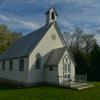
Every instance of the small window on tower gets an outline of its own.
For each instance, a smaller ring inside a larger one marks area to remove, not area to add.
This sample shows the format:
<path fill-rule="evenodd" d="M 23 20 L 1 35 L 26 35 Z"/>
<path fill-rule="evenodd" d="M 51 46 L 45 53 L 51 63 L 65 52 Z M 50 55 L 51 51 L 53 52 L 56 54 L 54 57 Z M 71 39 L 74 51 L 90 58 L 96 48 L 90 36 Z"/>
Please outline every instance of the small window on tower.
<path fill-rule="evenodd" d="M 55 15 L 53 11 L 51 14 L 51 19 L 54 20 L 55 20 Z"/>

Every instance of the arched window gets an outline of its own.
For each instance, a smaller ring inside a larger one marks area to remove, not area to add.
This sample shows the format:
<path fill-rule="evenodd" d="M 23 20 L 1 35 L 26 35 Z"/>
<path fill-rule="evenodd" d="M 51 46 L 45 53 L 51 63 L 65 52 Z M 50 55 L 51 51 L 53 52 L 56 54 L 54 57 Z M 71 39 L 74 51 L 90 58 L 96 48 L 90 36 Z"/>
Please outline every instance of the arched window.
<path fill-rule="evenodd" d="M 53 11 L 51 14 L 51 19 L 54 20 L 55 20 L 55 15 Z"/>
<path fill-rule="evenodd" d="M 41 55 L 38 53 L 36 56 L 36 69 L 40 69 L 41 67 Z"/>
<path fill-rule="evenodd" d="M 71 62 L 70 57 L 66 55 L 64 58 L 64 72 L 70 73 Z"/>

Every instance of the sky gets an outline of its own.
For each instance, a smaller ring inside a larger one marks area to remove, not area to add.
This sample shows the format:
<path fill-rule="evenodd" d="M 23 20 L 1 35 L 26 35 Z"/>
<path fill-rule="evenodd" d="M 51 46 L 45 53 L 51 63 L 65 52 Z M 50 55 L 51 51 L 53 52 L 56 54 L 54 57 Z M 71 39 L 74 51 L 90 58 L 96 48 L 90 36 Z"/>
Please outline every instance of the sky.
<path fill-rule="evenodd" d="M 46 18 L 45 13 L 50 7 L 54 6 L 57 11 L 58 15 L 57 20 L 58 24 L 61 29 L 62 32 L 73 32 L 75 28 L 75 27 L 79 27 L 85 31 L 85 32 L 89 33 L 93 33 L 97 36 L 96 37 L 100 42 L 100 0 L 0 0 L 0 24 L 4 24 L 8 25 L 9 28 L 14 31 L 21 32 L 24 34 L 27 34 L 39 28 L 44 25 L 45 25 L 45 22 Z"/>

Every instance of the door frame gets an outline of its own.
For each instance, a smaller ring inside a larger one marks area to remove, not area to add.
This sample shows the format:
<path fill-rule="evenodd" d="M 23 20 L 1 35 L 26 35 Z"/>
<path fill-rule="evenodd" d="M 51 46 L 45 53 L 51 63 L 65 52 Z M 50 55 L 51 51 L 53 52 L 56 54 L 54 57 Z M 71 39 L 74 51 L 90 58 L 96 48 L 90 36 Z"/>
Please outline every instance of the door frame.
<path fill-rule="evenodd" d="M 69 56 L 67 55 L 65 55 L 63 59 L 63 81 L 67 81 L 70 80 L 71 70 L 71 60 Z M 65 69 L 66 64 L 67 66 Z M 65 70 L 66 68 L 66 72 Z M 67 60 L 66 61 L 66 59 L 67 59 Z"/>

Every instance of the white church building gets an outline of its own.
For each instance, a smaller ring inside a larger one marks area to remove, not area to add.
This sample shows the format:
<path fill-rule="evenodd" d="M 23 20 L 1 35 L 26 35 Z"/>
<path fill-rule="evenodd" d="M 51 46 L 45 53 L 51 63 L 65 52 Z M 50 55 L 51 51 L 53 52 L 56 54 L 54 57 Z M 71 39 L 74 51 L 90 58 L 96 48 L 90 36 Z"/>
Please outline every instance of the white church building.
<path fill-rule="evenodd" d="M 26 86 L 27 85 L 35 85 L 47 83 L 47 84 L 51 84 L 60 85 L 64 84 L 64 82 L 68 80 L 73 81 L 75 80 L 75 62 L 67 47 L 66 48 L 66 43 L 62 34 L 60 30 L 56 21 L 56 19 L 58 15 L 54 8 L 50 8 L 46 13 L 46 23 L 44 26 L 37 30 L 15 41 L 0 57 L 0 80 L 2 81 L 6 81 L 22 85 Z"/>

